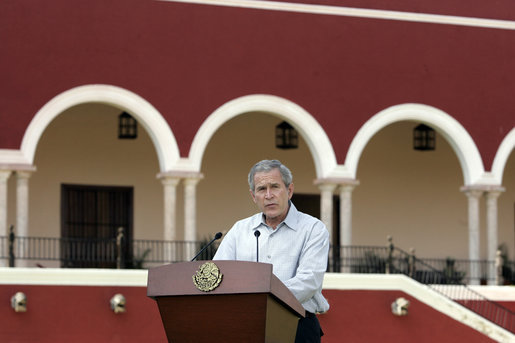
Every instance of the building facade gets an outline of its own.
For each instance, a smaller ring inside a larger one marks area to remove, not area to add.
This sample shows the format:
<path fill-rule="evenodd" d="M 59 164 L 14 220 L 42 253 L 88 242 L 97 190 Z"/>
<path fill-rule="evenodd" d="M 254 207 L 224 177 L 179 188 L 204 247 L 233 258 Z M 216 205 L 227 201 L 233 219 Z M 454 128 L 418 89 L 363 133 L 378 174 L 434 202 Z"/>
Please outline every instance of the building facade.
<path fill-rule="evenodd" d="M 473 3 L 413 4 L 409 1 L 356 3 L 352 1 L 175 1 L 128 0 L 73 2 L 57 0 L 50 3 L 4 1 L 1 5 L 0 36 L 5 45 L 0 61 L 0 236 L 7 236 L 11 224 L 19 236 L 62 237 L 73 234 L 66 224 L 77 220 L 98 230 L 101 222 L 96 211 L 91 224 L 85 211 L 88 194 L 106 198 L 126 195 L 123 224 L 132 238 L 195 241 L 229 229 L 236 220 L 256 212 L 247 192 L 246 176 L 253 163 L 264 158 L 278 158 L 294 171 L 295 201 L 322 219 L 330 230 L 333 245 L 384 245 L 389 234 L 404 249 L 414 248 L 418 256 L 492 261 L 501 245 L 511 260 L 515 254 L 515 96 L 515 30 L 515 10 L 510 1 L 499 1 L 495 7 L 478 0 Z M 284 120 L 291 124 L 300 136 L 298 149 L 284 150 L 275 148 L 275 127 Z M 435 151 L 413 150 L 413 129 L 423 123 L 436 131 Z M 118 139 L 118 116 L 125 111 L 138 121 L 138 138 Z M 113 222 L 109 205 L 95 205 Z M 18 266 L 31 266 L 31 262 L 21 260 Z"/>

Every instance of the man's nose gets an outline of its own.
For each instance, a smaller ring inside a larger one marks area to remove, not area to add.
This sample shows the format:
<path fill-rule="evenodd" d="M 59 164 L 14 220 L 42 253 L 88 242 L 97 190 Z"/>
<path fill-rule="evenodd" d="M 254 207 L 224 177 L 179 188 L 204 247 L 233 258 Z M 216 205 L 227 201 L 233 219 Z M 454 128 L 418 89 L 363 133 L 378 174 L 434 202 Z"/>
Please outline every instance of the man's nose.
<path fill-rule="evenodd" d="M 272 193 L 270 188 L 267 188 L 265 195 L 265 198 L 270 198 L 272 197 Z"/>

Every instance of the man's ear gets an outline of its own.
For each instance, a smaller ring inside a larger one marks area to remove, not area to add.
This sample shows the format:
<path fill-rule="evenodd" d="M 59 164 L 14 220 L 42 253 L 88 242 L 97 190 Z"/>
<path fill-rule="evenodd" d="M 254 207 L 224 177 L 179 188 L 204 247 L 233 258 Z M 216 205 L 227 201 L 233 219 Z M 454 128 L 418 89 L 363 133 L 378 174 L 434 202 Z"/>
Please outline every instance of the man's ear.
<path fill-rule="evenodd" d="M 251 196 L 254 202 L 255 203 L 256 203 L 256 199 L 253 191 L 251 190 L 249 190 Z"/>
<path fill-rule="evenodd" d="M 288 199 L 292 199 L 291 198 L 293 194 L 294 189 L 294 185 L 295 184 L 291 183 L 290 184 L 288 187 Z"/>

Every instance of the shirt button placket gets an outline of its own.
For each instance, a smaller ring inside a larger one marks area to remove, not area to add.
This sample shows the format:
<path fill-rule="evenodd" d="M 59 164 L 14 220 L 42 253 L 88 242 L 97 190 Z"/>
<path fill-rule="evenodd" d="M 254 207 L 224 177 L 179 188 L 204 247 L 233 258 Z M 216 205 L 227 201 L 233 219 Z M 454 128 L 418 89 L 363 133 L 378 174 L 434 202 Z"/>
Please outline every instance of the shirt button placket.
<path fill-rule="evenodd" d="M 271 260 L 272 243 L 273 234 L 271 234 L 270 236 L 269 234 L 268 241 L 268 252 L 267 259 L 270 260 Z"/>

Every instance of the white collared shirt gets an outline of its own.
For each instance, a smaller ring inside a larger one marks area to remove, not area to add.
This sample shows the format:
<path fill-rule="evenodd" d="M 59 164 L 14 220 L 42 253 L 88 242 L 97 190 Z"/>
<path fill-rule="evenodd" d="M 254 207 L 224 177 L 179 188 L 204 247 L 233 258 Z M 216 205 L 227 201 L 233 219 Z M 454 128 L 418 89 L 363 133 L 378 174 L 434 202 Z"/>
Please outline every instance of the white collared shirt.
<path fill-rule="evenodd" d="M 269 263 L 273 264 L 273 273 L 285 284 L 307 311 L 312 312 L 326 312 L 329 308 L 329 304 L 321 293 L 323 280 L 327 265 L 329 246 L 329 234 L 324 224 L 316 218 L 298 211 L 290 201 L 290 206 L 287 216 L 284 221 L 279 224 L 275 230 L 265 224 L 264 215 L 260 213 L 237 222 L 225 236 L 216 253 L 213 260 L 232 260 L 251 261 L 255 262 L 257 253 L 255 231 L 260 230 L 259 243 L 259 262 Z"/>

